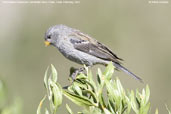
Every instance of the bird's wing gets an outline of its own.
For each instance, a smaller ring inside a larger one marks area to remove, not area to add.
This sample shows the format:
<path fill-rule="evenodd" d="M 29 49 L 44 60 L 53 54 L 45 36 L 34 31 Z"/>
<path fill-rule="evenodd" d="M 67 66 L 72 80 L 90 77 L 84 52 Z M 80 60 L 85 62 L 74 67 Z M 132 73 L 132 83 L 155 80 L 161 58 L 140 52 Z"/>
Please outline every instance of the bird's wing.
<path fill-rule="evenodd" d="M 72 39 L 71 37 L 70 41 L 74 46 L 74 48 L 78 50 L 89 54 L 105 60 L 112 61 L 116 63 L 120 64 L 120 61 L 118 60 L 123 60 L 115 55 L 117 54 L 115 54 L 108 48 L 104 45 L 100 43 L 94 39 L 90 38 L 89 36 L 84 34 L 80 32 L 74 32 L 74 34 L 72 34 Z"/>

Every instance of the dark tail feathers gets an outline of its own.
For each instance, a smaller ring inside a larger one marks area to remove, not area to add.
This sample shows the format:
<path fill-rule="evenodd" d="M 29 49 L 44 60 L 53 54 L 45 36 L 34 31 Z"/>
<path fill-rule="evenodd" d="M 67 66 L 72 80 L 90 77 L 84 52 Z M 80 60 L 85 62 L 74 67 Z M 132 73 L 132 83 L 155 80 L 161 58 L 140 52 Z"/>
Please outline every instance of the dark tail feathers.
<path fill-rule="evenodd" d="M 131 72 L 127 69 L 121 65 L 116 63 L 113 63 L 116 68 L 123 71 L 124 72 L 129 75 L 133 77 L 143 83 L 143 80 L 139 77 L 135 75 L 135 74 Z"/>

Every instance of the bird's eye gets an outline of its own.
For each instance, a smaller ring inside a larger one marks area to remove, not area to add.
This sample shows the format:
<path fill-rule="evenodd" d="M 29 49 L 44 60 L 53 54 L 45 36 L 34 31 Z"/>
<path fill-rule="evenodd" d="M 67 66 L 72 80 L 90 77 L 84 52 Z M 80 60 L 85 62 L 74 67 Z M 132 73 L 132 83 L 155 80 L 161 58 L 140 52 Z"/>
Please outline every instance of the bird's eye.
<path fill-rule="evenodd" d="M 47 39 L 51 39 L 51 35 L 47 35 Z"/>

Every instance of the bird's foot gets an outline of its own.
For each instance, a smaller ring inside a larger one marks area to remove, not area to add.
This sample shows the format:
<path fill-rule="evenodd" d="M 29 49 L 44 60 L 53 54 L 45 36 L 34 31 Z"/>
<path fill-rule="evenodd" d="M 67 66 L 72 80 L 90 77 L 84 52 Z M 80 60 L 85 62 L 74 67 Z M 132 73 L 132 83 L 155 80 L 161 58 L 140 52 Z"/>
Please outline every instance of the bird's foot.
<path fill-rule="evenodd" d="M 73 84 L 72 83 L 76 80 L 76 78 L 78 75 L 79 74 L 84 72 L 85 70 L 85 68 L 84 67 L 78 68 L 71 67 L 70 70 L 70 76 L 72 80 L 71 84 L 63 87 L 63 89 L 68 89 L 69 86 Z"/>
<path fill-rule="evenodd" d="M 82 73 L 85 69 L 84 67 L 79 68 L 77 69 L 73 67 L 71 67 L 70 72 L 70 76 L 72 79 L 73 82 L 76 78 L 78 74 Z"/>

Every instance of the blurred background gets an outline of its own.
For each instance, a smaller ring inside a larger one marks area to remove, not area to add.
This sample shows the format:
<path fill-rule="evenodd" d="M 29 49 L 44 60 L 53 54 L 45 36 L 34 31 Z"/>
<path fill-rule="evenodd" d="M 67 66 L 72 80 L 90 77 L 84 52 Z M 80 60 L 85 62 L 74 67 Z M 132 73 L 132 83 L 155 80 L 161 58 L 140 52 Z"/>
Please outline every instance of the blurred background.
<path fill-rule="evenodd" d="M 125 89 L 134 89 L 138 88 L 140 90 L 148 84 L 151 91 L 151 112 L 152 114 L 157 107 L 160 114 L 168 113 L 166 109 L 165 104 L 171 107 L 171 88 L 170 90 L 171 84 L 171 32 L 171 4 L 150 4 L 148 0 L 139 1 L 135 0 L 127 1 L 121 0 L 117 1 L 113 0 L 107 0 L 103 1 L 95 0 L 81 0 L 79 4 L 8 4 L 0 3 L 0 78 L 5 84 L 7 89 L 8 103 L 12 103 L 15 98 L 20 98 L 22 102 L 23 114 L 29 114 L 36 113 L 37 107 L 40 101 L 46 93 L 43 83 L 44 72 L 50 64 L 54 64 L 58 72 L 59 82 L 63 86 L 69 83 L 68 78 L 70 66 L 79 67 L 81 66 L 66 59 L 59 53 L 57 49 L 51 46 L 47 47 L 44 46 L 44 36 L 45 32 L 51 25 L 62 24 L 81 30 L 83 32 L 88 34 L 109 47 L 115 53 L 120 57 L 124 59 L 124 66 L 126 67 L 139 76 L 144 80 L 144 84 L 140 83 L 136 80 L 121 72 L 116 72 L 115 76 L 119 77 Z M 79 108 L 69 102 L 68 100 L 64 99 L 64 103 L 59 109 L 58 113 L 66 113 L 65 106 L 65 102 L 69 103 L 75 110 L 79 110 Z M 98 65 L 92 68 L 93 72 L 96 72 L 97 67 L 104 68 L 104 67 Z"/>

